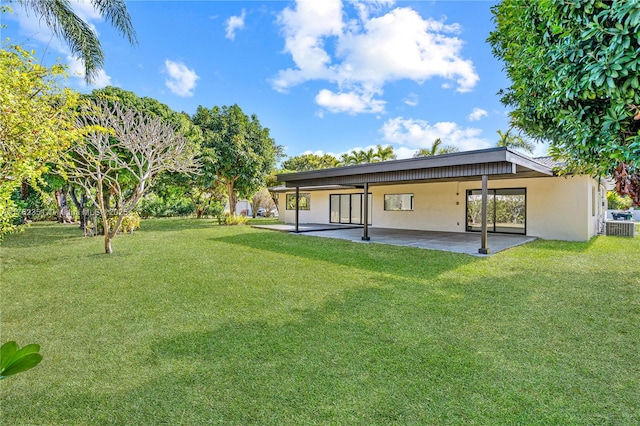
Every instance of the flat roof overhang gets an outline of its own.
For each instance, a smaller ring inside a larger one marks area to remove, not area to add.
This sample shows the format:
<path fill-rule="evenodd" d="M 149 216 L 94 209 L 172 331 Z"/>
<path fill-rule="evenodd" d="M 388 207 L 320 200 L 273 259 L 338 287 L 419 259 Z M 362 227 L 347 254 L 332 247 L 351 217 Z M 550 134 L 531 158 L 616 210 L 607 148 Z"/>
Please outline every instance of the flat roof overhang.
<path fill-rule="evenodd" d="M 284 182 L 286 187 L 350 186 L 360 187 L 365 184 L 373 185 L 449 181 L 479 180 L 484 174 L 491 179 L 529 178 L 554 176 L 553 168 L 524 155 L 504 147 L 499 147 L 482 150 L 470 151 L 433 156 L 381 162 L 302 172 L 281 174 L 277 176 L 278 182 Z"/>

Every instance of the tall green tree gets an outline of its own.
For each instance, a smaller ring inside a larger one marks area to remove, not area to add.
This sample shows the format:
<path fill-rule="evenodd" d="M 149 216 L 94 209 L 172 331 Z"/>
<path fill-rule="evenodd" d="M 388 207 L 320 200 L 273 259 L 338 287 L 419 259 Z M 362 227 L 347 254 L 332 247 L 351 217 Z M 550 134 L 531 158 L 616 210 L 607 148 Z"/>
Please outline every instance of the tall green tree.
<path fill-rule="evenodd" d="M 16 47 L 0 50 L 0 237 L 14 228 L 13 223 L 18 214 L 15 204 L 11 199 L 12 193 L 27 181 L 35 187 L 38 179 L 47 169 L 47 162 L 56 158 L 82 135 L 75 125 L 76 110 L 80 102 L 78 94 L 63 86 L 65 73 L 64 67 L 57 65 L 48 68 L 38 64 L 32 53 Z"/>
<path fill-rule="evenodd" d="M 533 143 L 528 141 L 520 135 L 514 133 L 514 128 L 512 127 L 505 132 L 498 130 L 499 139 L 497 143 L 497 147 L 504 147 L 518 149 L 522 150 L 529 153 L 529 154 L 533 154 L 535 147 Z"/>
<path fill-rule="evenodd" d="M 75 13 L 69 0 L 8 0 L 9 3 L 17 3 L 23 6 L 25 10 L 33 13 L 51 29 L 56 36 L 61 38 L 66 42 L 74 56 L 78 56 L 85 66 L 85 81 L 90 82 L 96 77 L 98 70 L 102 68 L 104 63 L 104 54 L 99 40 L 95 30 Z M 109 21 L 114 28 L 132 44 L 136 44 L 137 40 L 126 5 L 124 0 L 89 0 L 93 7 L 104 17 Z"/>
<path fill-rule="evenodd" d="M 281 163 L 282 169 L 290 171 L 305 171 L 323 169 L 337 167 L 340 165 L 340 161 L 330 154 L 325 154 L 321 156 L 316 154 L 301 154 L 303 155 L 291 157 Z"/>
<path fill-rule="evenodd" d="M 262 127 L 256 115 L 247 116 L 237 104 L 232 106 L 214 107 L 210 109 L 199 106 L 193 117 L 193 122 L 202 129 L 204 138 L 201 151 L 203 167 L 203 172 L 209 171 L 217 177 L 219 181 L 226 186 L 229 200 L 230 212 L 235 215 L 236 206 L 238 197 L 249 198 L 259 189 L 264 186 L 267 175 L 271 172 L 282 153 L 282 149 L 269 134 L 269 129 Z"/>
<path fill-rule="evenodd" d="M 375 154 L 375 158 L 379 161 L 384 161 L 393 160 L 397 158 L 396 154 L 394 152 L 393 147 L 389 145 L 389 146 L 384 147 L 381 145 L 377 145 L 376 148 Z"/>
<path fill-rule="evenodd" d="M 457 147 L 448 145 L 442 145 L 442 140 L 439 138 L 435 139 L 430 148 L 422 148 L 418 150 L 414 153 L 413 158 L 425 157 L 426 156 L 432 156 L 444 154 L 457 152 L 459 151 Z"/>
<path fill-rule="evenodd" d="M 512 85 L 502 91 L 502 102 L 513 110 L 510 114 L 512 123 L 534 139 L 550 141 L 551 154 L 565 161 L 568 171 L 587 173 L 597 176 L 615 176 L 617 192 L 631 196 L 636 205 L 640 205 L 640 53 L 640 0 L 586 0 L 576 1 L 554 0 L 504 0 L 492 8 L 495 27 L 488 40 L 495 56 L 503 62 Z"/>

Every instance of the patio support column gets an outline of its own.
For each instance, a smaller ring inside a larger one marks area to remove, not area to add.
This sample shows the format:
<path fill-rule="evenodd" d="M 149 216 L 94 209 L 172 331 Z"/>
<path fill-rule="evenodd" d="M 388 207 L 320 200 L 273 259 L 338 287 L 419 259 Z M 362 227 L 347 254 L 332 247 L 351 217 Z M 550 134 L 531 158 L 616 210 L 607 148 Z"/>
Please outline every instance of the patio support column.
<path fill-rule="evenodd" d="M 482 254 L 489 254 L 490 252 L 487 243 L 487 234 L 488 236 L 487 227 L 487 214 L 488 182 L 488 175 L 484 174 L 486 175 L 482 175 L 482 218 L 481 241 L 481 248 L 477 251 Z"/>
<path fill-rule="evenodd" d="M 300 195 L 298 186 L 296 186 L 295 199 L 295 233 L 299 233 L 299 195 Z"/>
<path fill-rule="evenodd" d="M 364 185 L 363 211 L 363 219 L 364 224 L 362 240 L 365 241 L 369 241 L 370 239 L 368 232 L 368 212 L 369 208 L 368 203 L 368 197 L 369 187 L 368 182 L 365 182 Z"/>

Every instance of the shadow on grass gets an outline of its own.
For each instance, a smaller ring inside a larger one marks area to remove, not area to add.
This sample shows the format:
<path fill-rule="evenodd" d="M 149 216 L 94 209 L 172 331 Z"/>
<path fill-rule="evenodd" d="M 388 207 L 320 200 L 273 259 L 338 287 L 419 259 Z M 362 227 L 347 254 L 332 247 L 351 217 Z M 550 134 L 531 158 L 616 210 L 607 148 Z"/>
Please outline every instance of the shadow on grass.
<path fill-rule="evenodd" d="M 4 247 L 9 248 L 13 247 L 18 248 L 22 248 L 49 245 L 62 241 L 78 238 L 83 238 L 83 231 L 79 228 L 78 224 L 60 224 L 56 222 L 36 222 L 22 228 L 19 232 L 7 235 L 2 243 Z"/>
<path fill-rule="evenodd" d="M 306 258 L 386 274 L 409 277 L 418 277 L 426 279 L 467 264 L 484 260 L 474 256 L 449 252 L 376 244 L 364 244 L 341 240 L 317 237 L 293 235 L 285 233 L 252 229 L 252 232 L 211 238 L 210 240 L 257 250 L 268 251 L 289 256 Z M 286 260 L 281 268 L 287 268 Z"/>

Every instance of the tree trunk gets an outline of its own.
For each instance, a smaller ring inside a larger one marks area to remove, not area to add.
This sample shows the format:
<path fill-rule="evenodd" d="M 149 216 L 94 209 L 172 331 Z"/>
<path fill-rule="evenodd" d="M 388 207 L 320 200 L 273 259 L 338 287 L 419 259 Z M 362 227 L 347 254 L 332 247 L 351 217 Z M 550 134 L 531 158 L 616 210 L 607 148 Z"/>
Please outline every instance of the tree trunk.
<path fill-rule="evenodd" d="M 231 182 L 227 184 L 227 188 L 229 200 L 230 214 L 235 217 L 236 216 L 237 196 L 235 193 L 234 188 L 234 182 Z"/>
<path fill-rule="evenodd" d="M 72 185 L 69 190 L 69 193 L 74 204 L 79 213 L 80 228 L 84 231 L 86 230 L 86 225 L 87 221 L 86 214 L 84 207 L 86 200 L 86 195 L 82 193 L 81 200 L 78 200 L 77 196 L 75 192 L 75 189 Z"/>
<path fill-rule="evenodd" d="M 104 241 L 105 239 L 105 254 L 112 254 L 111 239 L 111 238 L 108 231 L 107 233 L 105 230 Z"/>
<path fill-rule="evenodd" d="M 26 180 L 22 180 L 21 185 L 21 197 L 22 201 L 26 203 L 28 198 L 28 185 Z M 27 209 L 23 209 L 21 222 L 24 224 L 28 222 L 28 220 Z"/>
<path fill-rule="evenodd" d="M 57 215 L 59 223 L 72 223 L 73 219 L 71 213 L 68 203 L 67 195 L 65 187 L 55 191 L 56 202 L 58 208 Z"/>

